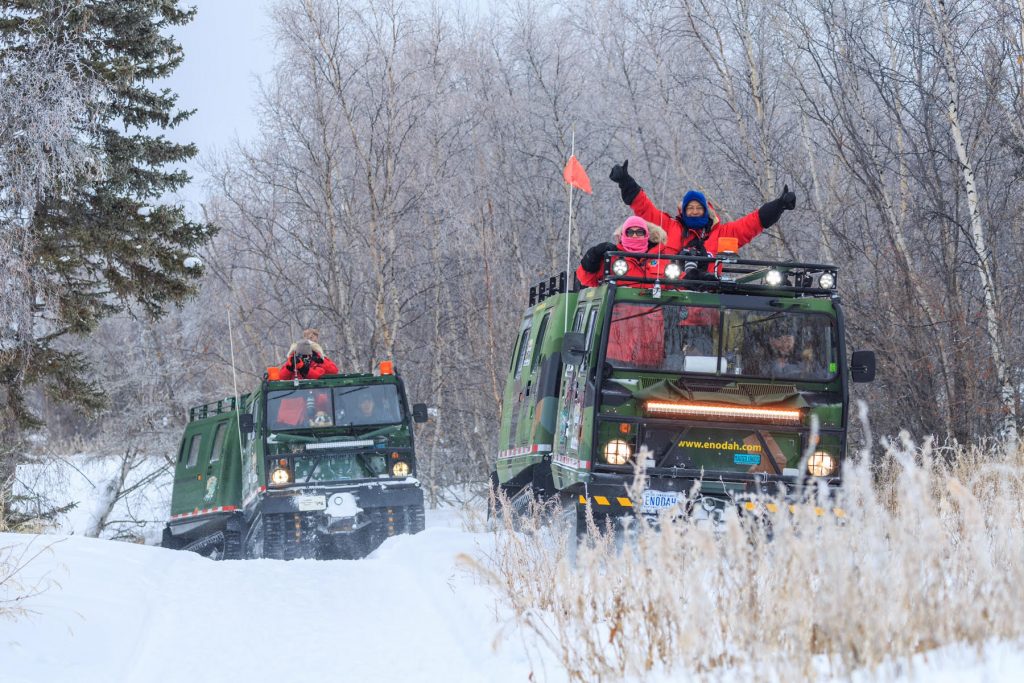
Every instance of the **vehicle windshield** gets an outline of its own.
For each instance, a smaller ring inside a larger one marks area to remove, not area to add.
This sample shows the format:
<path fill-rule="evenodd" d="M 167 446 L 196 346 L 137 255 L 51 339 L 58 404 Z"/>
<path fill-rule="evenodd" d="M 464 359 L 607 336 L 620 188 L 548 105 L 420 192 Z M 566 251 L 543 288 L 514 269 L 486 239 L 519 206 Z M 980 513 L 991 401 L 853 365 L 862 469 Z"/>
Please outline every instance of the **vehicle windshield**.
<path fill-rule="evenodd" d="M 397 388 L 393 383 L 329 388 L 304 388 L 269 392 L 267 400 L 267 414 L 268 428 L 272 431 L 315 428 L 376 426 L 402 423 L 402 415 Z"/>
<path fill-rule="evenodd" d="M 614 368 L 691 374 L 705 374 L 770 379 L 820 381 L 832 379 L 837 371 L 835 319 L 825 314 L 788 311 L 771 311 L 740 309 L 725 309 L 677 304 L 655 304 L 618 303 L 614 306 L 606 350 L 606 360 Z"/>

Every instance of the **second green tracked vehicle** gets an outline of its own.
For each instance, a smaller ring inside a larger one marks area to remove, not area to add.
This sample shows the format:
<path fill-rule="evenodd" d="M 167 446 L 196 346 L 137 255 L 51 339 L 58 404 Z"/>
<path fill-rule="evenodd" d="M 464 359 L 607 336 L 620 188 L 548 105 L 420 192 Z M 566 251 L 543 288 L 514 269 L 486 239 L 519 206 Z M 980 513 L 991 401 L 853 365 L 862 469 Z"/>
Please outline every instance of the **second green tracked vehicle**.
<path fill-rule="evenodd" d="M 255 392 L 193 408 L 177 455 L 170 517 L 162 538 L 164 547 L 195 551 L 219 559 L 254 558 L 357 558 L 366 555 L 390 535 L 420 532 L 424 527 L 423 492 L 417 479 L 413 423 L 427 420 L 426 405 L 409 406 L 403 382 L 385 361 L 379 374 L 328 375 L 316 380 L 264 380 Z"/>

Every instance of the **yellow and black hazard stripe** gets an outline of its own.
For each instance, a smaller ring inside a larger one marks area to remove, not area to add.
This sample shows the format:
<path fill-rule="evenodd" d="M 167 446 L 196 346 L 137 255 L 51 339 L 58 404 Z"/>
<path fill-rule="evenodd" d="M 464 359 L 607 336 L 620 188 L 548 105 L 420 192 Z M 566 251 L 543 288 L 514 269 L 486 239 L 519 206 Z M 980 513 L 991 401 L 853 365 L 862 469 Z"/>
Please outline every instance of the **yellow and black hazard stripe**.
<path fill-rule="evenodd" d="M 589 501 L 598 506 L 605 507 L 634 508 L 633 502 L 627 497 L 621 497 L 594 495 L 589 498 Z M 578 497 L 579 504 L 584 506 L 588 504 L 588 498 L 581 494 Z"/>

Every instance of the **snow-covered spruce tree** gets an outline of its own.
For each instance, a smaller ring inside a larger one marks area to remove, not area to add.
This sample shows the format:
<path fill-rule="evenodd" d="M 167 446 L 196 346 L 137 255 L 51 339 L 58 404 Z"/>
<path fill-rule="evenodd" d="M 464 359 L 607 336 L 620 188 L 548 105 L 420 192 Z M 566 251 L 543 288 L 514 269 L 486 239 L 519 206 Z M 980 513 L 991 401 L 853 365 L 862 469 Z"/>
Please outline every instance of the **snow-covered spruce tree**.
<path fill-rule="evenodd" d="M 199 269 L 189 267 L 188 256 L 212 237 L 212 226 L 187 221 L 181 207 L 162 203 L 161 198 L 189 181 L 185 172 L 174 166 L 197 154 L 194 145 L 169 142 L 159 131 L 176 126 L 192 113 L 177 109 L 174 92 L 152 88 L 151 83 L 170 74 L 182 60 L 182 49 L 165 29 L 191 21 L 195 10 L 178 8 L 179 0 L 138 0 L 128 3 L 93 0 L 0 0 L 0 78 L 10 77 L 9 66 L 34 49 L 44 35 L 64 55 L 77 55 L 77 59 L 52 60 L 52 82 L 70 74 L 72 82 L 84 74 L 98 87 L 73 92 L 79 98 L 85 91 L 84 116 L 71 121 L 71 139 L 87 150 L 84 161 L 62 175 L 34 184 L 36 193 L 10 201 L 3 213 L 3 236 L 17 236 L 22 249 L 9 273 L 22 272 L 4 284 L 7 296 L 18 300 L 23 320 L 6 321 L 0 337 L 0 447 L 0 480 L 5 480 L 16 463 L 10 447 L 27 430 L 41 425 L 25 399 L 29 388 L 42 388 L 53 398 L 93 410 L 103 405 L 102 388 L 89 378 L 88 363 L 62 340 L 89 333 L 103 317 L 130 307 L 154 318 L 195 292 Z M 34 114 L 37 120 L 68 104 L 67 98 L 42 96 Z M 46 174 L 46 164 L 20 166 Z M 43 157 L 54 154 L 54 147 L 43 146 Z"/>

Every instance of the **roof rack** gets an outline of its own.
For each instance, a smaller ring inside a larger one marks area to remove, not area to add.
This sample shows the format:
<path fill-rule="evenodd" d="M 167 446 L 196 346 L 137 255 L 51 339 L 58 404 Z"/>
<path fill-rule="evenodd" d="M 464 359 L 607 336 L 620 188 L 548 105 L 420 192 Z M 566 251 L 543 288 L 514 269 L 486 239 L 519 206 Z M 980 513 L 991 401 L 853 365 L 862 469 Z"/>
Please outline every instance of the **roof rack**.
<path fill-rule="evenodd" d="M 567 292 L 567 275 L 564 270 L 556 275 L 552 276 L 530 288 L 529 293 L 529 306 L 533 306 L 556 294 Z"/>
<path fill-rule="evenodd" d="M 601 282 L 616 284 L 650 284 L 662 289 L 679 289 L 714 292 L 764 294 L 785 292 L 817 296 L 836 296 L 838 268 L 831 265 L 788 261 L 784 262 L 723 257 L 701 257 L 682 254 L 668 256 L 652 254 L 639 255 L 633 252 L 611 251 L 606 253 Z M 623 267 L 627 258 L 645 261 L 663 260 L 678 264 L 678 270 L 662 265 L 658 271 L 666 274 L 664 278 L 634 277 L 616 273 L 616 262 L 623 261 Z M 719 279 L 700 280 L 684 278 L 689 271 L 709 272 L 712 264 Z"/>
<path fill-rule="evenodd" d="M 220 400 L 196 406 L 189 409 L 189 422 L 207 418 L 211 416 L 235 411 L 238 407 L 235 396 L 231 396 Z M 244 404 L 245 399 L 248 398 L 249 394 L 245 394 L 239 397 L 239 402 Z"/>

